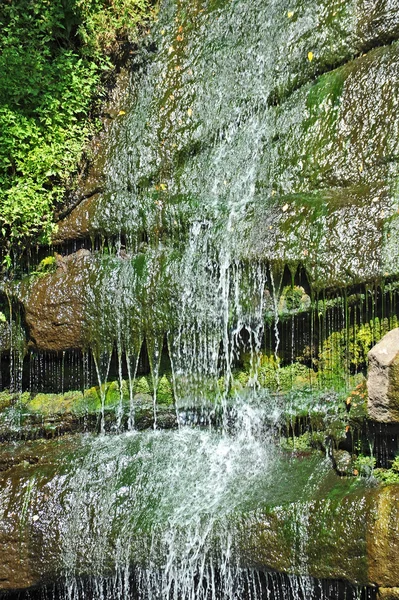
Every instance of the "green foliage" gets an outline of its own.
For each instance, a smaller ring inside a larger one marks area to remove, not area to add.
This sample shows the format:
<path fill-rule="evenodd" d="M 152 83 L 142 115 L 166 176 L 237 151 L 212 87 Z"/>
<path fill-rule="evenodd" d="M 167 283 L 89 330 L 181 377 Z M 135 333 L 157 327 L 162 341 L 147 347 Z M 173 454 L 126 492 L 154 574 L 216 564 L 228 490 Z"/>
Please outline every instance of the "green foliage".
<path fill-rule="evenodd" d="M 353 465 L 354 467 L 354 474 L 357 474 L 361 476 L 368 477 L 372 475 L 374 467 L 375 467 L 376 459 L 370 456 L 366 456 L 362 454 L 359 454 L 354 461 Z"/>
<path fill-rule="evenodd" d="M 138 26 L 151 16 L 150 0 L 12 0 L 4 0 L 0 5 L 0 171 L 0 228 L 5 267 L 10 266 L 9 252 L 11 245 L 24 245 L 33 237 L 43 242 L 48 240 L 53 229 L 52 214 L 53 207 L 62 201 L 81 158 L 89 137 L 96 131 L 97 124 L 89 113 L 100 93 L 102 77 L 110 67 L 109 54 L 123 38 L 137 36 Z"/>
<path fill-rule="evenodd" d="M 385 334 L 392 329 L 398 326 L 397 316 L 393 315 L 389 320 L 388 318 L 380 319 L 378 316 L 363 324 L 352 326 L 348 329 L 333 332 L 320 346 L 317 365 L 319 370 L 320 375 L 326 383 L 330 382 L 337 385 L 340 381 L 344 383 L 346 374 L 351 369 L 355 370 L 366 367 L 368 360 L 367 355 L 374 344 L 378 343 Z"/>
<path fill-rule="evenodd" d="M 373 476 L 380 482 L 387 485 L 394 484 L 399 484 L 399 456 L 396 456 L 392 463 L 391 468 L 389 469 L 378 468 L 373 471 Z"/>
<path fill-rule="evenodd" d="M 373 471 L 373 476 L 380 482 L 387 485 L 394 484 L 399 484 L 399 473 L 392 471 L 394 470 L 388 469 L 378 468 Z"/>
<path fill-rule="evenodd" d="M 310 432 L 306 432 L 299 436 L 290 437 L 286 438 L 281 438 L 280 443 L 281 447 L 285 450 L 295 452 L 306 452 L 312 449 L 312 438 Z"/>
<path fill-rule="evenodd" d="M 146 377 L 142 376 L 142 377 L 137 378 L 134 385 L 134 390 L 135 394 L 147 394 L 151 395 L 152 393 L 149 383 Z"/>
<path fill-rule="evenodd" d="M 138 26 L 143 24 L 151 15 L 151 6 L 149 0 L 114 0 L 106 2 L 102 0 L 76 0 L 76 4 L 80 10 L 81 20 L 78 32 L 85 45 L 85 53 L 96 55 L 114 51 L 118 40 L 128 38 L 131 42 L 137 39 Z"/>
<path fill-rule="evenodd" d="M 392 463 L 391 468 L 394 472 L 399 474 L 399 456 L 396 456 Z"/>
<path fill-rule="evenodd" d="M 173 394 L 172 387 L 169 381 L 165 375 L 163 375 L 159 382 L 157 393 L 157 400 L 159 404 L 169 405 L 173 404 Z"/>
<path fill-rule="evenodd" d="M 283 366 L 272 356 L 263 355 L 260 359 L 260 365 L 258 368 L 258 381 L 261 387 L 274 391 L 288 391 L 293 387 L 301 387 L 308 386 L 315 382 L 316 376 L 313 370 L 298 362 Z"/>
<path fill-rule="evenodd" d="M 46 273 L 54 271 L 56 267 L 57 262 L 55 256 L 47 256 L 39 263 L 38 267 L 38 271 L 41 273 Z"/>

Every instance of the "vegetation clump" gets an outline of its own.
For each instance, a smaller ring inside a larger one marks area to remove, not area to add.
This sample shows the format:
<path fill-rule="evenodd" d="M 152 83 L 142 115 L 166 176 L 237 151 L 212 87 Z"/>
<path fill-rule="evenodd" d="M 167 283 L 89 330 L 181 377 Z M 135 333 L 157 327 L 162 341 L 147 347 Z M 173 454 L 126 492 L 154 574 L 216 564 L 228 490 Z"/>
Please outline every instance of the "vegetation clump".
<path fill-rule="evenodd" d="M 399 484 L 399 456 L 396 456 L 393 461 L 390 469 L 386 469 L 382 468 L 374 469 L 373 476 L 380 482 L 387 485 L 392 484 Z"/>
<path fill-rule="evenodd" d="M 4 0 L 0 5 L 0 147 L 0 250 L 5 268 L 11 265 L 10 248 L 23 247 L 34 239 L 40 242 L 47 242 L 54 228 L 53 208 L 62 202 L 87 145 L 88 139 L 97 131 L 96 107 L 105 95 L 105 77 L 112 69 L 112 60 L 121 44 L 135 41 L 140 30 L 154 14 L 151 0 Z"/>

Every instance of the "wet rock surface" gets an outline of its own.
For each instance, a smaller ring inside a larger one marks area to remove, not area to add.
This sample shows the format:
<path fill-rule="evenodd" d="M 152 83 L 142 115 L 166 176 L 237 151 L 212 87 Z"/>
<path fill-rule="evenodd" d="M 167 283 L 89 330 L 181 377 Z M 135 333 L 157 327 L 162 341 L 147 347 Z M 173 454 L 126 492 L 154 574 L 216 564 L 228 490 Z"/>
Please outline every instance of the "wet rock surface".
<path fill-rule="evenodd" d="M 145 548 L 147 529 L 142 529 L 130 515 L 132 507 L 125 497 L 127 490 L 134 490 L 143 453 L 153 446 L 141 446 L 137 435 L 130 440 L 119 438 L 116 446 L 104 437 L 97 439 L 78 436 L 61 438 L 56 442 L 44 441 L 0 446 L 0 517 L 0 538 L 1 566 L 0 590 L 23 589 L 58 581 L 62 564 L 70 575 L 97 574 L 97 569 L 110 570 L 115 559 L 112 540 L 125 538 L 131 553 L 132 566 Z M 284 485 L 269 506 L 267 502 L 253 512 L 238 512 L 230 522 L 235 534 L 235 551 L 239 553 L 241 566 L 263 570 L 268 569 L 329 579 L 343 579 L 352 583 L 393 588 L 398 584 L 396 545 L 399 536 L 397 513 L 399 486 L 371 489 L 339 479 L 331 473 L 308 500 L 290 501 L 290 493 L 282 503 Z M 291 485 L 314 466 L 314 458 L 297 458 L 296 471 L 289 470 Z M 84 531 L 90 514 L 92 522 L 90 533 L 78 541 L 67 538 L 76 525 Z M 96 479 L 106 466 L 102 462 L 104 452 L 108 452 L 108 486 L 97 495 L 101 482 Z M 92 552 L 87 551 L 98 537 L 102 537 L 102 549 L 92 546 Z M 71 564 L 68 552 L 78 552 Z M 97 447 L 98 459 L 88 458 Z M 151 486 L 143 480 L 144 489 L 151 493 Z M 147 518 L 151 518 L 151 507 L 147 507 Z M 118 459 L 120 444 L 125 449 Z M 74 501 L 75 515 L 69 512 Z M 164 490 L 166 500 L 170 493 Z M 275 481 L 272 488 L 279 488 Z"/>
<path fill-rule="evenodd" d="M 90 276 L 92 272 L 91 252 L 83 250 L 65 257 L 61 256 L 56 257 L 56 272 L 37 277 L 32 281 L 28 283 L 22 292 L 26 324 L 29 334 L 31 345 L 38 349 L 53 351 L 60 351 L 72 348 L 81 348 L 84 344 L 84 332 L 86 297 L 90 292 Z"/>
<path fill-rule="evenodd" d="M 379 600 L 398 600 L 399 596 L 399 588 L 397 587 L 388 588 L 382 587 L 378 589 L 378 596 Z"/>
<path fill-rule="evenodd" d="M 399 329 L 397 328 L 388 333 L 369 353 L 368 390 L 368 409 L 369 417 L 373 420 L 384 423 L 395 422 L 399 422 Z"/>
<path fill-rule="evenodd" d="M 384 588 L 393 588 L 398 587 L 399 559 L 397 550 L 399 542 L 399 485 L 394 485 L 383 488 L 374 494 L 372 505 L 372 512 L 370 516 L 369 531 L 367 542 L 367 552 L 369 564 L 369 580 Z"/>

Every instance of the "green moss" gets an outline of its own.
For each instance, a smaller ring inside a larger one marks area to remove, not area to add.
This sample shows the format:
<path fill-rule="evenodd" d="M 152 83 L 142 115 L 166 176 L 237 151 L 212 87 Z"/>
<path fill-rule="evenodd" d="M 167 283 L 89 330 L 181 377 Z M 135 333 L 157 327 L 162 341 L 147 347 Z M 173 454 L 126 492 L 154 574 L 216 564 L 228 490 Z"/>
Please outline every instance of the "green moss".
<path fill-rule="evenodd" d="M 80 391 L 70 391 L 63 394 L 48 394 L 40 393 L 35 396 L 26 403 L 26 407 L 30 412 L 40 414 L 46 416 L 54 414 L 95 414 L 101 411 L 102 405 L 102 395 L 98 386 L 88 389 L 83 393 Z M 120 395 L 118 382 L 114 381 L 103 385 L 103 391 L 105 391 L 105 407 L 111 408 L 117 405 L 120 401 Z"/>
<path fill-rule="evenodd" d="M 83 394 L 78 391 L 72 391 L 64 394 L 48 394 L 40 393 L 33 397 L 26 405 L 26 407 L 30 412 L 37 413 L 44 415 L 61 414 L 74 412 L 78 412 L 82 402 Z"/>
<path fill-rule="evenodd" d="M 312 447 L 312 438 L 310 432 L 306 432 L 300 436 L 289 437 L 280 439 L 280 444 L 283 449 L 295 452 L 302 452 L 309 451 Z"/>
<path fill-rule="evenodd" d="M 91 388 L 85 391 L 81 402 L 78 408 L 79 412 L 95 413 L 100 411 L 102 408 L 102 398 L 104 394 L 104 408 L 113 408 L 120 404 L 121 395 L 118 381 L 113 381 L 102 385 L 102 390 L 97 386 Z M 122 399 L 127 402 L 129 397 L 128 386 L 126 382 L 122 382 Z"/>
<path fill-rule="evenodd" d="M 173 392 L 171 384 L 166 375 L 163 375 L 159 382 L 157 393 L 157 402 L 160 404 L 169 405 L 173 404 Z"/>
<path fill-rule="evenodd" d="M 310 112 L 310 117 L 307 126 L 314 123 L 319 117 L 319 113 L 325 109 L 326 104 L 333 107 L 339 105 L 346 79 L 348 75 L 348 66 L 346 65 L 340 68 L 322 75 L 318 80 L 316 84 L 311 87 L 307 96 L 306 106 Z"/>
<path fill-rule="evenodd" d="M 55 270 L 56 266 L 56 260 L 55 256 L 47 256 L 39 263 L 38 267 L 38 271 L 43 272 L 47 272 Z"/>

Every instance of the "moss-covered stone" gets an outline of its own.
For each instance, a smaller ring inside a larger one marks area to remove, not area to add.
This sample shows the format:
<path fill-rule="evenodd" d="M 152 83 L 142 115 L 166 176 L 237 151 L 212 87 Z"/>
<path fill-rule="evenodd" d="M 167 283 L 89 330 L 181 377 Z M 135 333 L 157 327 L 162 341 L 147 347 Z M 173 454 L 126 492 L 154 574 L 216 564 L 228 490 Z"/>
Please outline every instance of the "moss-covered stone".
<path fill-rule="evenodd" d="M 369 563 L 369 580 L 377 584 L 382 587 L 393 587 L 398 586 L 399 560 L 397 549 L 399 542 L 399 485 L 393 485 L 391 486 L 383 487 L 372 495 L 372 518 L 369 523 L 369 529 L 367 539 L 367 555 Z"/>

